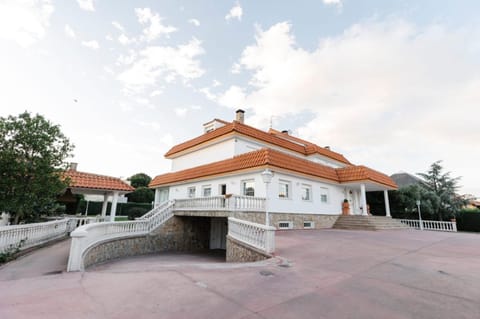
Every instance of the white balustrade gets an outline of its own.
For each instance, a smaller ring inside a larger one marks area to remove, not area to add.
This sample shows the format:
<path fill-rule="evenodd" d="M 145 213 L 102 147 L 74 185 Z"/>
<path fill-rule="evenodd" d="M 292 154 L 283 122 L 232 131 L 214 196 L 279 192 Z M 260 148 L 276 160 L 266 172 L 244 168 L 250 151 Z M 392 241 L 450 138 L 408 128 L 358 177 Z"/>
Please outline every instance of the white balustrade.
<path fill-rule="evenodd" d="M 422 221 L 422 225 L 424 230 L 444 231 L 449 232 L 457 232 L 457 229 L 456 222 L 441 221 L 423 220 Z M 418 229 L 422 228 L 420 226 L 420 221 L 416 220 L 400 219 L 400 222 L 412 228 Z"/>
<path fill-rule="evenodd" d="M 146 214 L 140 219 L 134 221 L 114 222 L 107 222 L 95 224 L 87 224 L 80 227 L 71 233 L 72 239 L 67 271 L 78 271 L 83 270 L 83 258 L 85 253 L 89 248 L 94 246 L 99 243 L 114 239 L 145 235 L 152 231 L 173 216 L 173 208 L 174 202 L 172 201 L 166 205 L 158 206 Z M 149 216 L 144 218 L 144 216 Z"/>
<path fill-rule="evenodd" d="M 228 236 L 229 236 L 239 241 L 254 247 L 265 252 L 269 254 L 273 253 L 275 250 L 275 229 L 274 227 L 250 222 L 230 217 L 228 220 Z"/>
<path fill-rule="evenodd" d="M 224 196 L 216 196 L 195 198 L 183 199 L 177 199 L 175 202 L 175 210 L 192 211 L 196 210 L 200 211 L 204 210 L 219 211 L 259 211 L 257 212 L 265 211 L 265 198 L 247 196 L 233 195 L 228 197 Z"/>
<path fill-rule="evenodd" d="M 68 218 L 47 222 L 19 225 L 0 226 L 0 253 L 10 248 L 14 248 L 20 245 L 19 249 L 24 249 L 36 246 L 61 237 L 66 235 L 75 228 L 75 222 Z"/>

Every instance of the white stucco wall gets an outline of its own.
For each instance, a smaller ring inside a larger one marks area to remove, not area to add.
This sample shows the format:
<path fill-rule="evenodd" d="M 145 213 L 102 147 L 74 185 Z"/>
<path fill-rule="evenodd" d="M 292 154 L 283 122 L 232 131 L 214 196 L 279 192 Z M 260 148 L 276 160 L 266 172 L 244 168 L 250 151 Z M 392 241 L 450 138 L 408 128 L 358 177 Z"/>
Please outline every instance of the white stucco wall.
<path fill-rule="evenodd" d="M 172 172 L 190 168 L 198 166 L 204 164 L 210 163 L 233 157 L 234 155 L 234 147 L 235 147 L 233 139 L 229 139 L 209 146 L 187 154 L 180 156 L 176 158 L 172 159 Z"/>
<path fill-rule="evenodd" d="M 340 185 L 326 183 L 314 180 L 282 173 L 274 172 L 274 176 L 269 186 L 269 211 L 274 212 L 297 213 L 328 214 L 336 215 L 341 213 L 341 207 L 344 197 L 344 187 Z M 202 187 L 210 184 L 212 191 L 211 196 L 216 196 L 220 194 L 220 185 L 226 184 L 228 194 L 242 195 L 242 181 L 253 179 L 255 182 L 255 197 L 265 197 L 265 185 L 260 174 L 261 170 L 253 173 L 206 180 L 199 182 L 194 182 L 171 186 L 169 192 L 169 199 L 184 199 L 188 197 L 188 188 L 194 186 L 196 191 L 196 197 L 202 197 Z M 291 186 L 291 194 L 290 198 L 279 198 L 279 180 L 289 181 Z M 302 184 L 310 185 L 312 189 L 311 200 L 307 201 L 302 200 L 301 195 L 301 188 Z M 328 199 L 327 203 L 321 202 L 320 195 L 322 192 L 322 187 L 328 189 Z"/>

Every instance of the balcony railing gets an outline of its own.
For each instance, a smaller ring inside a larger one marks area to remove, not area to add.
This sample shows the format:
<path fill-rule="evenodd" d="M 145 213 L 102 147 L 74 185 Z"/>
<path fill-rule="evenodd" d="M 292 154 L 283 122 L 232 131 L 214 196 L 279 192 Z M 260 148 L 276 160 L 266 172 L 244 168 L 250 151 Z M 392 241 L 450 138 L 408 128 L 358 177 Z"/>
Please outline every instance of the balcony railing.
<path fill-rule="evenodd" d="M 230 217 L 228 220 L 228 236 L 254 247 L 265 252 L 265 253 L 270 254 L 275 251 L 275 229 L 274 227 L 250 222 Z"/>
<path fill-rule="evenodd" d="M 418 229 L 438 231 L 455 232 L 457 232 L 457 229 L 456 222 L 439 221 L 423 220 L 422 221 L 416 220 L 400 219 L 400 222 L 412 228 Z"/>
<path fill-rule="evenodd" d="M 265 198 L 248 196 L 233 195 L 231 196 L 217 196 L 183 199 L 176 199 L 174 210 L 188 211 L 201 210 L 224 211 L 240 211 L 265 212 Z"/>

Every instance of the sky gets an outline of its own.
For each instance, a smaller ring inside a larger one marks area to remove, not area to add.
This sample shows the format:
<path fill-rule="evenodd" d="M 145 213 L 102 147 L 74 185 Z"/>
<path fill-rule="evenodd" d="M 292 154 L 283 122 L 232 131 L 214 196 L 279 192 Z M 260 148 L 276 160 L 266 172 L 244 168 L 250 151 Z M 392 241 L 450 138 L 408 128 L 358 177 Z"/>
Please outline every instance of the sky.
<path fill-rule="evenodd" d="M 233 120 L 235 109 L 244 108 L 247 124 L 266 130 L 271 126 L 279 130 L 290 129 L 293 135 L 309 140 L 343 154 L 354 164 L 366 165 L 389 175 L 401 171 L 412 173 L 425 172 L 434 161 L 441 160 L 452 176 L 462 176 L 460 192 L 480 196 L 480 146 L 480 36 L 480 1 L 402 0 L 393 1 L 373 0 L 222 1 L 208 0 L 173 1 L 53 0 L 0 0 L 0 116 L 17 115 L 24 111 L 40 114 L 61 127 L 76 147 L 70 160 L 79 163 L 78 170 L 125 178 L 141 171 L 153 176 L 170 171 L 170 161 L 162 157 L 171 146 L 202 134 L 202 124 L 214 118 Z"/>

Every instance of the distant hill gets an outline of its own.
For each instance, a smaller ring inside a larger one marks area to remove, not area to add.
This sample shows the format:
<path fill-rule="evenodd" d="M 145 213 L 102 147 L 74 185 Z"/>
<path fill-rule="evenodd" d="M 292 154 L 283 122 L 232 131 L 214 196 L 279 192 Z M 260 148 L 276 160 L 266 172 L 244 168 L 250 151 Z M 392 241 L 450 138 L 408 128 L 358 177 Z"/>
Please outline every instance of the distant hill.
<path fill-rule="evenodd" d="M 403 172 L 399 173 L 396 173 L 390 176 L 395 182 L 398 186 L 399 188 L 402 187 L 423 183 L 423 180 L 411 174 Z"/>

